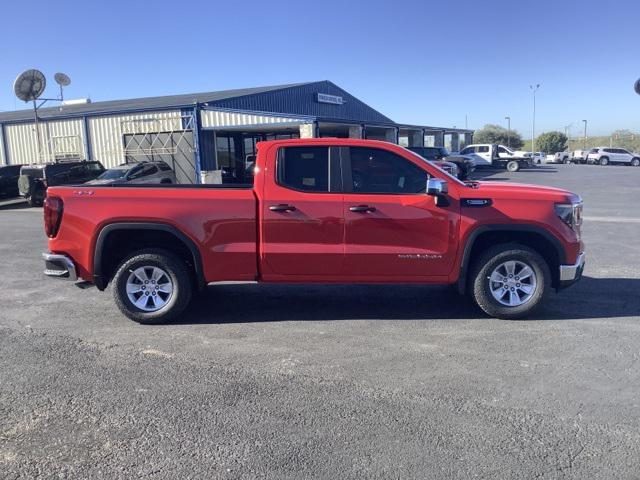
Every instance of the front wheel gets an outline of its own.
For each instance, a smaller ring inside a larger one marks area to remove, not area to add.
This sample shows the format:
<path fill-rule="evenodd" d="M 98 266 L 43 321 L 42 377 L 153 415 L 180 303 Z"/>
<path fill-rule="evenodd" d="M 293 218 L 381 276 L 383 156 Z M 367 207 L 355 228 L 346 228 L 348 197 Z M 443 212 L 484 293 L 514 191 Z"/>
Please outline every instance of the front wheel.
<path fill-rule="evenodd" d="M 142 324 L 158 324 L 174 319 L 183 312 L 190 302 L 192 294 L 192 281 L 187 264 L 167 250 L 157 249 L 146 249 L 134 253 L 125 259 L 120 265 L 114 277 L 113 286 L 114 300 L 121 312 L 130 319 Z"/>
<path fill-rule="evenodd" d="M 635 167 L 636 167 L 640 166 L 640 158 L 633 158 L 631 161 L 631 165 Z"/>
<path fill-rule="evenodd" d="M 473 296 L 476 303 L 484 312 L 493 317 L 504 319 L 516 319 L 528 316 L 538 308 L 551 287 L 551 274 L 548 265 L 542 256 L 535 251 L 525 246 L 517 244 L 503 244 L 486 250 L 474 264 L 471 277 Z"/>

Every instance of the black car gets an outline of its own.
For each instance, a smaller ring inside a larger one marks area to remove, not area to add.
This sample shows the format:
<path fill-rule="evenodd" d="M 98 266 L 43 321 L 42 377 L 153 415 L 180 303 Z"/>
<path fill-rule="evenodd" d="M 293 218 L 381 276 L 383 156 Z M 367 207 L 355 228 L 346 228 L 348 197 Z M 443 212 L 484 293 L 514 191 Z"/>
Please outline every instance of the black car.
<path fill-rule="evenodd" d="M 98 161 L 66 161 L 62 162 L 48 163 L 40 165 L 26 165 L 21 168 L 18 182 L 19 194 L 28 200 L 29 206 L 41 206 L 46 195 L 46 189 L 50 186 L 81 184 L 94 179 L 101 175 L 105 170 L 104 166 Z"/>
<path fill-rule="evenodd" d="M 0 197 L 16 197 L 19 195 L 18 186 L 18 179 L 22 165 L 0 166 Z"/>
<path fill-rule="evenodd" d="M 430 161 L 444 161 L 456 164 L 458 168 L 458 178 L 461 180 L 466 180 L 475 169 L 475 165 L 472 159 L 462 155 L 451 155 L 445 147 L 408 147 L 408 149 Z"/>

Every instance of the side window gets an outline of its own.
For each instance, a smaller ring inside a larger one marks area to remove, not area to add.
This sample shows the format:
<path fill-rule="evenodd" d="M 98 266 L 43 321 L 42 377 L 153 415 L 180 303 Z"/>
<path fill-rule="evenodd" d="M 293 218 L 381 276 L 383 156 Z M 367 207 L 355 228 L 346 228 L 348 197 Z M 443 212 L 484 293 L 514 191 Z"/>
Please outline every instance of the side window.
<path fill-rule="evenodd" d="M 459 153 L 463 155 L 468 154 L 474 153 L 474 147 L 466 147 Z"/>
<path fill-rule="evenodd" d="M 280 149 L 277 164 L 277 180 L 280 185 L 297 190 L 312 192 L 329 192 L 329 147 L 288 147 Z"/>
<path fill-rule="evenodd" d="M 385 150 L 361 147 L 350 147 L 351 173 L 354 193 L 416 194 L 425 192 L 428 174 L 410 161 L 394 153 Z"/>
<path fill-rule="evenodd" d="M 488 153 L 489 151 L 489 146 L 478 146 L 477 148 L 476 146 L 476 151 L 479 153 Z"/>
<path fill-rule="evenodd" d="M 159 171 L 171 171 L 171 167 L 167 164 L 163 162 L 158 163 L 158 165 Z"/>
<path fill-rule="evenodd" d="M 506 154 L 509 152 L 503 147 L 498 147 L 498 153 L 502 153 Z"/>

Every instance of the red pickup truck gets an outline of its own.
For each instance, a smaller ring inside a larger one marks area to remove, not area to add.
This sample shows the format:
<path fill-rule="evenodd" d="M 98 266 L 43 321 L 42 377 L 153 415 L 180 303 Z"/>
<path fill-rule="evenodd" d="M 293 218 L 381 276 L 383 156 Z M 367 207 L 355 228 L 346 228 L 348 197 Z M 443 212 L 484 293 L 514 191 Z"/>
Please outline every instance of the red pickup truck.
<path fill-rule="evenodd" d="M 521 318 L 531 313 L 552 289 L 558 290 L 580 279 L 586 259 L 580 233 L 582 202 L 578 195 L 560 189 L 498 182 L 460 182 L 414 153 L 394 144 L 368 140 L 323 138 L 260 142 L 251 185 L 87 185 L 48 188 L 44 212 L 50 252 L 44 253 L 46 275 L 74 280 L 80 278 L 104 290 L 112 282 L 116 305 L 128 318 L 143 323 L 156 323 L 175 318 L 187 308 L 193 293 L 219 280 L 300 283 L 411 283 L 456 285 L 461 293 L 469 292 L 482 310 L 498 318 Z"/>

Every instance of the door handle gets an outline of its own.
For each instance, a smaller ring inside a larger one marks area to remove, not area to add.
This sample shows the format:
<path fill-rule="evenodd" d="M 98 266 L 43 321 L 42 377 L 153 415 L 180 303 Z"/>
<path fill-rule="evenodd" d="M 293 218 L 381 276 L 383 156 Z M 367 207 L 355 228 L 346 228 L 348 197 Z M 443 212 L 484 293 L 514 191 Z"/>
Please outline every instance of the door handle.
<path fill-rule="evenodd" d="M 366 213 L 371 212 L 375 212 L 376 208 L 372 206 L 366 205 L 360 205 L 356 206 L 352 206 L 348 208 L 351 212 Z"/>
<path fill-rule="evenodd" d="M 295 211 L 296 207 L 292 205 L 284 204 L 280 204 L 276 205 L 273 205 L 269 207 L 270 210 L 276 212 L 282 212 Z"/>

